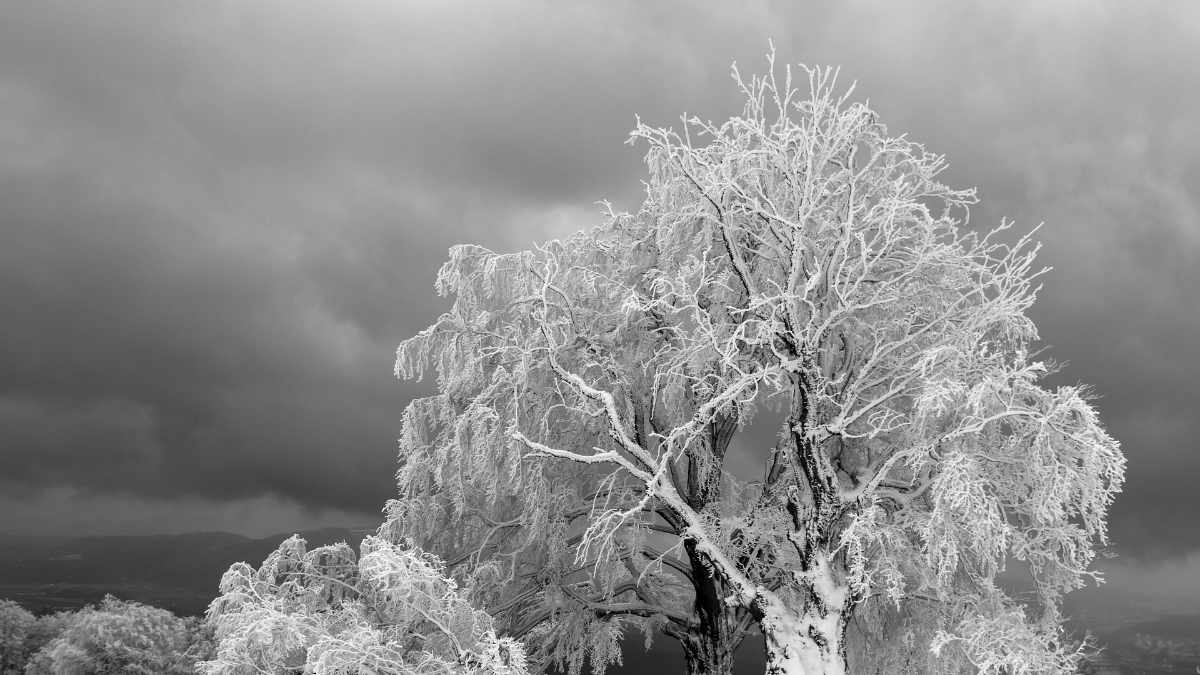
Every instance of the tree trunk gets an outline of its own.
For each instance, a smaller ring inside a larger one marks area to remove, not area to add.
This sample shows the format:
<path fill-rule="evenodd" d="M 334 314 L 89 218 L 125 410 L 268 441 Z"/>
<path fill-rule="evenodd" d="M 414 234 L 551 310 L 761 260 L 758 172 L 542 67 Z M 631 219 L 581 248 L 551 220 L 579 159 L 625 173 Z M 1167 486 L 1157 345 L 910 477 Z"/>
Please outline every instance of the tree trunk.
<path fill-rule="evenodd" d="M 830 613 L 823 617 L 810 614 L 800 615 L 781 607 L 768 609 L 760 624 L 764 634 L 766 646 L 766 675 L 845 675 L 847 671 L 845 647 L 845 625 L 839 614 Z"/>
<path fill-rule="evenodd" d="M 733 671 L 733 658 L 734 646 L 715 641 L 709 637 L 703 636 L 697 631 L 689 631 L 686 637 L 681 640 L 685 656 L 687 675 L 731 675 Z"/>
<path fill-rule="evenodd" d="M 718 675 L 727 675 L 732 672 L 733 654 L 745 636 L 747 624 L 741 620 L 747 617 L 746 610 L 727 603 L 724 599 L 730 592 L 720 575 L 714 575 L 705 565 L 703 557 L 697 550 L 694 542 L 685 542 L 684 547 L 692 567 L 696 595 L 694 607 L 699 624 L 690 629 L 680 638 L 687 662 L 688 675 L 707 673 Z"/>

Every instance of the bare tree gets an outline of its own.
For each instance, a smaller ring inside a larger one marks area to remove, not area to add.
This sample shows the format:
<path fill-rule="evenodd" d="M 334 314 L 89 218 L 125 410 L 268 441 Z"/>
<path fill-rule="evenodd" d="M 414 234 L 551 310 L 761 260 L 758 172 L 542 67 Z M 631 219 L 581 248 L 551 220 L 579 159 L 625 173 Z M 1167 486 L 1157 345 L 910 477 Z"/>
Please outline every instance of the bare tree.
<path fill-rule="evenodd" d="M 883 649 L 860 662 L 883 672 L 904 660 L 928 671 L 1065 672 L 1081 657 L 1061 628 L 1060 597 L 1088 580 L 1096 543 L 1105 541 L 1106 512 L 1123 481 L 1124 459 L 1079 387 L 1045 388 L 1038 383 L 1052 367 L 1030 356 L 1037 330 L 1026 314 L 1038 290 L 1031 235 L 1010 239 L 1008 222 L 981 236 L 961 225 L 975 195 L 937 182 L 945 159 L 886 129 L 867 106 L 836 90 L 834 70 L 806 68 L 807 92 L 793 86 L 791 67 L 778 76 L 772 54 L 767 76 L 735 80 L 746 98 L 744 113 L 719 125 L 685 116 L 682 132 L 638 123 L 630 140 L 648 143 L 646 197 L 637 215 L 614 213 L 597 229 L 507 255 L 471 245 L 453 247 L 435 286 L 454 306 L 433 325 L 398 347 L 397 376 L 437 375 L 438 393 L 412 402 L 405 412 L 396 498 L 385 533 L 416 536 L 490 591 L 481 599 L 541 658 L 578 671 L 588 656 L 596 667 L 616 659 L 623 629 L 661 630 L 683 641 L 691 672 L 728 672 L 731 651 L 754 624 L 763 632 L 770 673 L 843 673 L 847 667 L 847 633 Z M 756 480 L 742 482 L 726 464 L 731 440 L 764 410 L 783 417 L 774 444 L 757 454 Z M 999 579 L 1006 567 L 1025 572 L 1033 589 L 1018 601 Z"/>

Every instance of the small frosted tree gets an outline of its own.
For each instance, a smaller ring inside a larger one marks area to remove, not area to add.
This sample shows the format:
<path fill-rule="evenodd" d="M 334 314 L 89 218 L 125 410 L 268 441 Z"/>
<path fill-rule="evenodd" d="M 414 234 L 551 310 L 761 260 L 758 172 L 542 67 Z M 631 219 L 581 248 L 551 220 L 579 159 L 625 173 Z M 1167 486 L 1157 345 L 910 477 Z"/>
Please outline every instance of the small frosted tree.
<path fill-rule="evenodd" d="M 216 657 L 196 664 L 201 673 L 230 675 L 303 672 L 318 675 L 352 675 L 360 673 L 399 675 L 473 674 L 524 675 L 524 649 L 519 642 L 497 636 L 489 615 L 471 606 L 461 595 L 455 581 L 444 576 L 442 563 L 434 556 L 371 536 L 364 539 L 357 554 L 344 543 L 306 550 L 305 541 L 295 535 L 282 543 L 257 570 L 242 562 L 231 566 L 221 580 L 221 595 L 210 605 L 206 617 L 215 634 Z"/>
<path fill-rule="evenodd" d="M 70 614 L 63 613 L 51 619 L 50 627 L 58 633 L 32 655 L 24 671 L 29 675 L 84 675 L 114 673 L 150 675 L 192 674 L 196 654 L 192 650 L 195 624 L 166 610 L 107 596 L 98 606 L 90 606 Z"/>
<path fill-rule="evenodd" d="M 10 675 L 23 672 L 28 655 L 28 637 L 36 622 L 35 616 L 15 602 L 7 599 L 0 599 L 0 675 Z"/>
<path fill-rule="evenodd" d="M 38 655 L 42 648 L 61 635 L 72 623 L 77 613 L 67 610 L 38 616 L 26 634 L 24 645 L 24 655 L 29 662 L 33 662 L 33 656 Z M 18 672 L 25 673 L 28 666 L 27 662 Z"/>
<path fill-rule="evenodd" d="M 766 77 L 734 78 L 746 98 L 744 113 L 719 125 L 688 117 L 681 132 L 638 123 L 630 139 L 648 144 L 646 198 L 638 214 L 614 213 L 598 228 L 511 254 L 469 245 L 453 247 L 435 287 L 454 304 L 436 323 L 399 346 L 397 376 L 437 375 L 438 391 L 407 406 L 400 446 L 399 492 L 384 534 L 415 537 L 490 591 L 480 598 L 543 662 L 557 661 L 577 673 L 588 654 L 598 667 L 620 657 L 616 641 L 628 626 L 663 631 L 682 640 L 692 672 L 728 672 L 728 656 L 752 623 L 762 629 L 770 673 L 843 673 L 852 642 L 856 672 L 1058 673 L 1073 669 L 1083 652 L 1062 631 L 1059 599 L 1088 580 L 1096 544 L 1106 541 L 1106 512 L 1122 483 L 1125 461 L 1080 387 L 1046 388 L 1039 383 L 1053 367 L 1030 356 L 1037 329 L 1027 316 L 1040 276 L 1030 235 L 1010 239 L 1008 222 L 981 236 L 961 226 L 975 193 L 937 182 L 946 162 L 905 137 L 891 135 L 868 107 L 837 91 L 831 69 L 807 69 L 807 91 L 794 88 L 790 67 L 779 81 L 772 56 Z M 739 480 L 727 464 L 729 443 L 764 411 L 782 418 L 774 444 L 756 453 L 755 480 Z M 1000 575 L 1023 573 L 1033 588 L 1019 601 Z"/>

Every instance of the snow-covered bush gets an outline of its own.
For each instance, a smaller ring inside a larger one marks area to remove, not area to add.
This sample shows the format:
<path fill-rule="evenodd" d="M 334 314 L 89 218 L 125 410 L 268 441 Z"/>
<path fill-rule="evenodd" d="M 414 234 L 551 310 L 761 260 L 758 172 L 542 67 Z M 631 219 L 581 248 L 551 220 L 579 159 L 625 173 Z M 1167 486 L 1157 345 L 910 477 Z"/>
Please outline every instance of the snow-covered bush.
<path fill-rule="evenodd" d="M 89 606 L 72 615 L 64 613 L 47 617 L 47 628 L 61 627 L 61 632 L 43 645 L 31 658 L 25 668 L 26 675 L 97 675 L 111 673 L 158 675 L 193 673 L 193 663 L 201 656 L 192 649 L 193 624 L 166 610 L 107 596 L 98 607 Z"/>
<path fill-rule="evenodd" d="M 0 675 L 6 675 L 22 672 L 27 656 L 26 645 L 27 637 L 36 620 L 33 614 L 11 600 L 0 600 Z"/>
<path fill-rule="evenodd" d="M 279 546 L 257 570 L 244 562 L 231 566 L 221 580 L 220 595 L 209 607 L 206 618 L 215 631 L 216 656 L 198 664 L 200 672 L 212 675 L 300 672 L 324 675 L 363 673 L 433 673 L 521 675 L 526 672 L 524 646 L 513 640 L 497 636 L 490 616 L 470 605 L 454 580 L 445 576 L 443 562 L 429 554 L 373 536 L 365 537 L 357 554 L 344 542 L 307 551 L 304 539 L 294 535 Z"/>

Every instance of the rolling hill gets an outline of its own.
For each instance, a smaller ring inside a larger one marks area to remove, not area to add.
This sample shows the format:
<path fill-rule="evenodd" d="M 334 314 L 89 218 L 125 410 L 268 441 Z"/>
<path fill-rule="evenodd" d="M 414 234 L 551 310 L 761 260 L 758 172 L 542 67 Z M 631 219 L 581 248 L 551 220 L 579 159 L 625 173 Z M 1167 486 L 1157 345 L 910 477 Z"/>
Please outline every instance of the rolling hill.
<path fill-rule="evenodd" d="M 221 575 L 234 562 L 245 561 L 257 566 L 288 534 L 279 534 L 261 538 L 251 538 L 229 533 L 214 532 L 165 535 L 87 537 L 74 538 L 0 534 L 0 598 L 13 599 L 35 613 L 75 608 L 100 600 L 107 593 L 169 609 L 181 615 L 201 614 L 216 594 Z M 299 533 L 313 547 L 344 540 L 354 546 L 369 529 L 330 528 Z"/>

